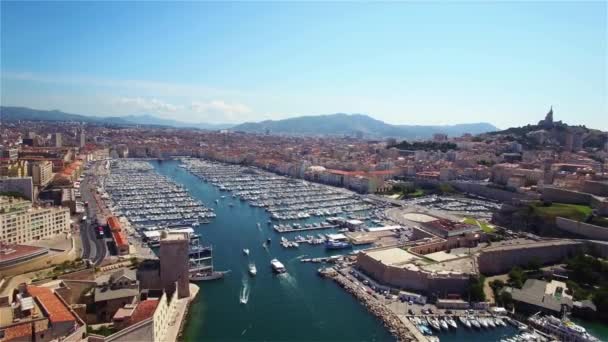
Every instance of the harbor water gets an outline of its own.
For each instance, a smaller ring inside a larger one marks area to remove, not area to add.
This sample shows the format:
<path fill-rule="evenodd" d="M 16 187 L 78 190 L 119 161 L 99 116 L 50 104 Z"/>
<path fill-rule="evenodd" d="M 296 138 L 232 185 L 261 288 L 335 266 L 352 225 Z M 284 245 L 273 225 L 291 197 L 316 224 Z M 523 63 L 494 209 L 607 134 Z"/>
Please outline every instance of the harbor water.
<path fill-rule="evenodd" d="M 378 320 L 350 295 L 340 288 L 333 282 L 318 277 L 316 272 L 320 265 L 312 263 L 302 263 L 298 259 L 321 257 L 345 252 L 340 250 L 327 252 L 322 245 L 300 244 L 299 248 L 284 248 L 279 244 L 281 235 L 291 240 L 299 233 L 277 234 L 268 223 L 269 215 L 263 208 L 250 206 L 247 202 L 232 197 L 232 194 L 203 181 L 179 166 L 177 161 L 151 161 L 152 165 L 161 174 L 184 186 L 192 196 L 215 210 L 217 216 L 208 224 L 201 225 L 194 230 L 201 235 L 204 244 L 212 244 L 214 248 L 214 266 L 217 271 L 227 270 L 231 271 L 224 279 L 199 283 L 201 291 L 189 311 L 189 317 L 184 329 L 183 340 L 190 341 L 213 340 L 217 341 L 272 340 L 326 341 L 330 340 L 351 341 L 390 341 L 394 339 Z M 462 327 L 456 330 L 439 335 L 442 341 L 461 341 L 471 339 L 494 341 L 516 334 L 516 329 L 510 326 L 491 330 L 468 330 Z M 270 261 L 273 257 L 279 259 L 287 268 L 287 274 L 276 275 L 271 272 Z M 253 262 L 257 266 L 257 275 L 251 278 L 248 273 L 248 265 Z M 302 223 L 319 221 L 319 217 L 298 221 Z M 310 231 L 312 235 L 335 231 L 331 230 Z M 267 248 L 262 247 L 267 238 L 273 239 Z M 242 252 L 245 248 L 250 250 L 249 257 Z M 245 298 L 246 304 L 240 302 Z"/>
<path fill-rule="evenodd" d="M 185 186 L 194 198 L 201 200 L 206 206 L 214 208 L 217 215 L 209 224 L 204 224 L 196 228 L 204 243 L 211 243 L 214 248 L 214 265 L 216 270 L 232 270 L 223 280 L 199 283 L 201 290 L 190 310 L 183 337 L 185 341 L 218 340 L 342 340 L 390 341 L 394 339 L 378 319 L 371 315 L 352 297 L 333 283 L 317 276 L 318 264 L 301 263 L 298 258 L 304 255 L 319 257 L 327 255 L 323 246 L 311 246 L 302 244 L 296 249 L 285 249 L 279 245 L 280 237 L 267 223 L 269 217 L 263 208 L 253 207 L 210 184 L 204 182 L 178 166 L 176 161 L 151 162 L 158 172 Z M 271 258 L 277 258 L 286 265 L 288 273 L 278 276 L 271 273 L 270 262 Z M 258 268 L 257 276 L 251 277 L 247 273 L 249 262 L 254 262 Z M 248 293 L 247 304 L 239 303 L 243 292 Z M 272 240 L 267 249 L 262 246 L 269 236 Z M 245 247 L 250 250 L 250 256 L 245 256 L 242 251 Z M 296 232 L 282 235 L 292 239 Z"/>

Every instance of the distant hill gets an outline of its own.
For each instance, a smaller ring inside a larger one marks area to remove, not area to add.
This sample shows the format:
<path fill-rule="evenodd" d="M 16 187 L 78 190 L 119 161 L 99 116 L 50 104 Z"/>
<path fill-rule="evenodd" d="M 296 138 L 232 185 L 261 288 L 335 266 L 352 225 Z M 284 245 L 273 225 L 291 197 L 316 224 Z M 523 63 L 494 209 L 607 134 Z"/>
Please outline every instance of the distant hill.
<path fill-rule="evenodd" d="M 132 115 L 124 116 L 120 117 L 120 118 L 132 123 L 146 125 L 171 126 L 171 127 L 196 128 L 204 129 L 215 130 L 223 129 L 232 127 L 234 125 L 228 124 L 218 124 L 196 123 L 188 123 L 175 120 L 159 118 L 148 114 L 142 115 Z"/>
<path fill-rule="evenodd" d="M 128 126 L 137 125 L 145 125 L 174 127 L 193 128 L 208 129 L 213 130 L 227 128 L 232 125 L 226 124 L 186 123 L 174 120 L 158 118 L 150 114 L 107 117 L 93 116 L 67 113 L 57 110 L 40 110 L 23 107 L 14 107 L 2 106 L 0 109 L 0 121 L 16 121 L 20 120 L 33 121 L 71 121 L 102 124 L 124 125 Z"/>
<path fill-rule="evenodd" d="M 367 138 L 383 138 L 392 137 L 396 138 L 419 139 L 431 138 L 434 133 L 444 133 L 450 136 L 459 136 L 465 133 L 478 134 L 497 130 L 496 126 L 486 123 L 478 123 L 437 126 L 415 125 L 392 125 L 363 114 L 335 114 L 311 116 L 303 116 L 273 121 L 249 122 L 237 125 L 223 124 L 188 123 L 170 119 L 160 118 L 149 114 L 106 117 L 66 113 L 58 110 L 40 110 L 23 107 L 15 107 L 1 106 L 0 111 L 0 121 L 11 121 L 25 120 L 34 121 L 72 121 L 102 124 L 123 125 L 127 126 L 140 125 L 216 130 L 229 128 L 234 130 L 257 133 L 264 133 L 268 131 L 273 134 L 302 135 L 351 136 L 361 134 Z"/>
<path fill-rule="evenodd" d="M 602 149 L 608 141 L 608 134 L 600 130 L 589 128 L 583 125 L 569 125 L 561 121 L 553 121 L 553 108 L 551 108 L 544 119 L 535 124 L 530 124 L 519 127 L 513 127 L 503 130 L 481 134 L 475 139 L 482 140 L 499 140 L 514 141 L 522 144 L 525 148 L 534 149 L 556 147 L 566 147 L 573 144 L 577 148 L 593 148 Z"/>
<path fill-rule="evenodd" d="M 129 122 L 118 117 L 100 117 L 66 113 L 58 110 L 39 110 L 22 107 L 12 107 L 2 106 L 0 109 L 0 120 L 5 121 L 16 121 L 20 120 L 33 121 L 72 121 L 92 123 L 121 124 L 129 124 Z"/>
<path fill-rule="evenodd" d="M 355 135 L 359 132 L 369 138 L 384 138 L 389 137 L 415 139 L 429 138 L 435 133 L 444 133 L 450 136 L 459 136 L 465 133 L 477 134 L 498 130 L 495 126 L 488 123 L 478 123 L 437 126 L 417 125 L 392 125 L 363 114 L 350 114 L 339 113 L 326 115 L 303 116 L 280 120 L 269 120 L 258 122 L 249 122 L 234 126 L 231 130 L 259 133 L 269 132 L 273 134 L 302 135 L 330 135 L 334 136 Z"/>

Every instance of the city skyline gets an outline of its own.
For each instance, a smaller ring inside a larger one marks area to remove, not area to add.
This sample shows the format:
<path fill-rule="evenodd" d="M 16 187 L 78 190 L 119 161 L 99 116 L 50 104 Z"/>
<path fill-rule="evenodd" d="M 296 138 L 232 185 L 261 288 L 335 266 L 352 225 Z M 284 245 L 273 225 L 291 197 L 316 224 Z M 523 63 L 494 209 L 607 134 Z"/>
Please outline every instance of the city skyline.
<path fill-rule="evenodd" d="M 607 130 L 600 118 L 608 115 L 606 75 L 606 3 L 494 3 L 490 4 L 416 3 L 370 4 L 356 3 L 326 4 L 108 3 L 2 3 L 2 105 L 61 110 L 79 114 L 104 116 L 148 114 L 187 122 L 234 123 L 343 112 L 364 113 L 391 124 L 451 124 L 487 121 L 501 128 L 533 123 L 553 104 L 556 120 Z"/>

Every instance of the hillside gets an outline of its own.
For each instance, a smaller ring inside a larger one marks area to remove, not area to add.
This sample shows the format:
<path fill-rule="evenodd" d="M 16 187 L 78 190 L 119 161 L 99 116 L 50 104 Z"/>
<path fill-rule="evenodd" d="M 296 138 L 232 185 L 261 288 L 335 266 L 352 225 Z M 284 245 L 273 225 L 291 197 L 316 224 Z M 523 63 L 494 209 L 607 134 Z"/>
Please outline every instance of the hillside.
<path fill-rule="evenodd" d="M 249 122 L 234 126 L 233 130 L 258 133 L 264 133 L 268 131 L 273 134 L 310 135 L 330 135 L 337 136 L 362 134 L 369 138 L 383 138 L 390 137 L 415 139 L 429 138 L 435 133 L 445 133 L 451 136 L 459 136 L 465 133 L 478 134 L 496 130 L 496 126 L 486 123 L 460 124 L 454 125 L 436 126 L 414 125 L 391 125 L 362 114 L 350 114 L 338 113 L 326 115 L 303 116 L 280 120 L 269 120 L 258 122 Z"/>
<path fill-rule="evenodd" d="M 145 125 L 171 127 L 190 128 L 209 129 L 211 130 L 218 129 L 228 128 L 232 125 L 224 124 L 188 123 L 175 120 L 159 118 L 152 115 L 137 115 L 106 117 L 84 115 L 67 113 L 57 110 L 40 110 L 23 107 L 14 107 L 2 106 L 0 109 L 0 121 L 16 121 L 20 120 L 31 121 L 73 121 L 91 123 L 132 126 L 133 125 Z"/>
<path fill-rule="evenodd" d="M 0 120 L 5 121 L 16 121 L 20 120 L 31 121 L 74 121 L 92 123 L 97 123 L 128 124 L 128 122 L 119 118 L 100 117 L 66 113 L 58 110 L 39 110 L 22 107 L 10 107 L 2 106 L 0 109 Z"/>

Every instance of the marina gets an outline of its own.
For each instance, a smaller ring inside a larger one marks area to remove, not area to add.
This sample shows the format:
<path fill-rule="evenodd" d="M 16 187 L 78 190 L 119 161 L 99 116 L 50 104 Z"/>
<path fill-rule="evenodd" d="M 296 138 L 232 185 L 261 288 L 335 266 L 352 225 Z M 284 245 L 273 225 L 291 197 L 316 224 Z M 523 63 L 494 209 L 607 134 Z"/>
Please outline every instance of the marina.
<path fill-rule="evenodd" d="M 183 158 L 180 166 L 203 180 L 216 186 L 222 191 L 231 191 L 233 197 L 246 201 L 252 206 L 261 207 L 268 211 L 272 220 L 295 220 L 313 217 L 335 216 L 341 214 L 347 214 L 364 213 L 375 208 L 375 206 L 362 200 L 359 196 L 347 190 L 281 176 L 255 168 L 219 163 L 198 159 L 191 159 Z"/>
<path fill-rule="evenodd" d="M 135 160 L 113 160 L 110 164 L 110 172 L 101 182 L 101 186 L 98 190 L 106 200 L 110 209 L 115 216 L 123 216 L 127 218 L 133 227 L 140 231 L 150 231 L 179 226 L 187 226 L 196 227 L 207 222 L 215 216 L 214 211 L 191 197 L 186 189 L 165 177 L 156 173 L 148 162 Z"/>
<path fill-rule="evenodd" d="M 272 212 L 263 206 L 252 206 L 249 200 L 242 200 L 224 186 L 207 182 L 179 167 L 175 161 L 151 162 L 157 172 L 187 189 L 195 201 L 212 208 L 217 216 L 204 225 L 185 227 L 164 225 L 172 229 L 191 229 L 205 245 L 203 254 L 193 257 L 191 280 L 198 281 L 205 296 L 200 296 L 190 310 L 191 317 L 205 317 L 189 319 L 185 329 L 185 339 L 217 339 L 246 340 L 267 338 L 269 329 L 273 329 L 273 338 L 288 339 L 357 339 L 394 340 L 397 331 L 408 334 L 406 329 L 378 304 L 366 303 L 349 295 L 341 289 L 316 276 L 316 263 L 328 264 L 339 263 L 343 256 L 354 252 L 335 223 L 323 234 L 299 234 L 298 227 L 305 229 L 309 225 L 329 223 L 335 215 L 318 217 L 314 215 L 287 220 L 272 218 Z M 428 337 L 448 340 L 451 335 L 485 336 L 491 332 L 513 329 L 509 326 L 504 327 L 496 321 L 471 320 L 470 329 L 456 317 L 438 317 L 417 326 L 420 333 L 432 333 Z M 376 225 L 380 222 L 373 209 L 363 212 L 340 211 L 341 216 L 361 218 Z M 296 230 L 279 234 L 273 225 L 288 225 Z M 207 314 L 207 308 L 224 307 L 223 313 Z M 349 313 L 349 324 L 339 317 L 345 307 Z M 226 331 L 233 331 L 234 326 L 241 326 L 242 330 L 226 337 Z M 393 320 L 389 329 L 384 328 L 386 314 Z M 156 232 L 152 224 L 139 231 Z M 273 302 L 280 306 L 281 310 L 272 310 Z M 485 340 L 498 341 L 506 335 L 501 333 L 500 337 Z M 233 271 L 215 271 L 215 263 L 219 268 Z M 299 321 L 298 327 L 289 322 Z M 319 320 L 328 323 L 319 326 Z M 331 303 L 324 302 L 328 298 L 332 298 Z"/>
<path fill-rule="evenodd" d="M 220 280 L 200 282 L 201 292 L 189 310 L 189 318 L 185 326 L 183 339 L 190 341 L 206 340 L 213 341 L 240 341 L 273 339 L 278 340 L 368 340 L 393 341 L 393 337 L 374 316 L 370 315 L 361 304 L 338 287 L 315 275 L 318 264 L 301 262 L 299 256 L 304 255 L 311 258 L 326 258 L 341 252 L 302 243 L 298 249 L 285 249 L 280 244 L 280 237 L 266 222 L 271 219 L 268 212 L 260 207 L 253 207 L 179 167 L 176 161 L 151 162 L 157 172 L 184 186 L 194 198 L 213 208 L 217 216 L 210 223 L 193 228 L 205 244 L 213 245 L 214 267 L 219 270 L 232 270 Z M 275 257 L 287 268 L 288 272 L 278 276 L 273 273 L 269 262 Z M 244 288 L 243 278 L 247 279 L 248 289 L 247 304 L 241 303 L 241 292 Z M 249 275 L 249 263 L 255 263 L 258 272 L 254 278 Z M 244 256 L 242 252 L 245 248 L 250 250 L 249 256 Z M 306 223 L 318 218 L 312 217 L 300 221 Z M 344 312 L 348 312 L 348 319 L 344 319 Z M 286 233 L 290 241 L 295 238 Z M 228 206 L 231 201 L 235 206 Z"/>

